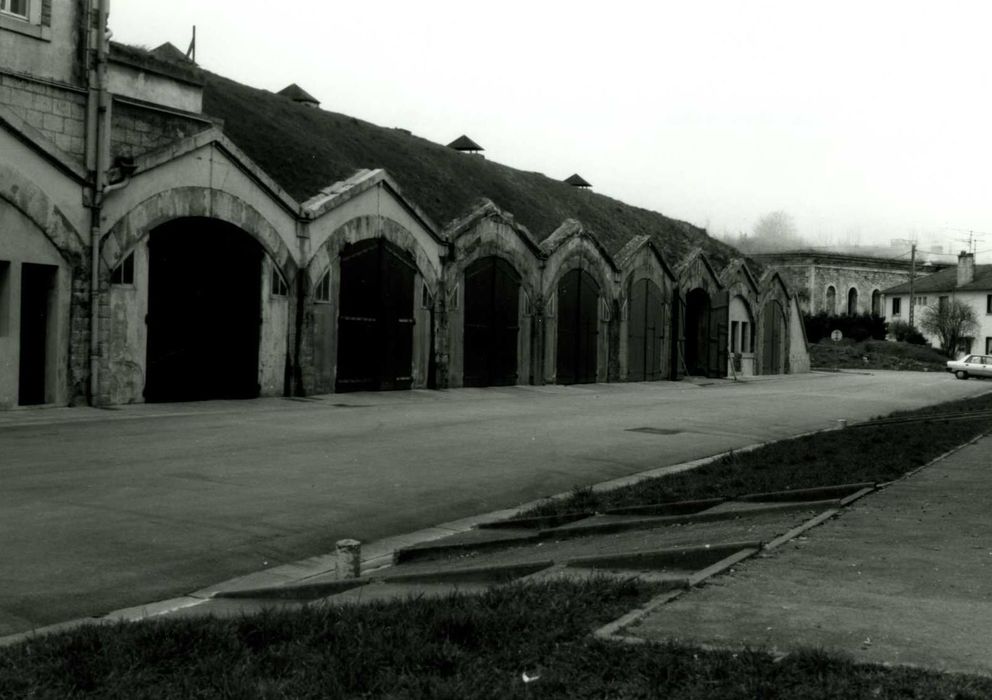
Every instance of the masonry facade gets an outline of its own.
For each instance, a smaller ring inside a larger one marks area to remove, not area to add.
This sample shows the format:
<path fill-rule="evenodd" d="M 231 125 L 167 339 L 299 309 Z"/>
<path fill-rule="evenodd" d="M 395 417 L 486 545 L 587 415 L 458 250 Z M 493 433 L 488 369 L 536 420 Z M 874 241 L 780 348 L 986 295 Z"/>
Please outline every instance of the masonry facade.
<path fill-rule="evenodd" d="M 754 259 L 778 271 L 789 286 L 796 291 L 802 312 L 809 314 L 850 315 L 869 313 L 884 315 L 882 292 L 888 288 L 908 281 L 913 274 L 920 276 L 936 272 L 947 266 L 927 261 L 914 264 L 908 259 L 898 259 L 817 251 L 801 250 L 797 251 L 752 255 Z"/>
<path fill-rule="evenodd" d="M 27 17 L 0 16 L 0 323 L 0 406 L 128 403 L 393 389 L 677 379 L 688 374 L 718 375 L 800 371 L 807 367 L 796 298 L 777 275 L 757 280 L 742 260 L 718 272 L 701 251 L 674 262 L 649 238 L 637 235 L 613 256 L 580 221 L 567 220 L 541 243 L 492 201 L 482 201 L 444 228 L 431 221 L 384 170 L 362 170 L 300 203 L 227 138 L 221 125 L 202 113 L 202 78 L 196 66 L 157 49 L 151 53 L 110 44 L 102 32 L 87 29 L 107 25 L 106 2 L 54 3 L 32 0 Z"/>

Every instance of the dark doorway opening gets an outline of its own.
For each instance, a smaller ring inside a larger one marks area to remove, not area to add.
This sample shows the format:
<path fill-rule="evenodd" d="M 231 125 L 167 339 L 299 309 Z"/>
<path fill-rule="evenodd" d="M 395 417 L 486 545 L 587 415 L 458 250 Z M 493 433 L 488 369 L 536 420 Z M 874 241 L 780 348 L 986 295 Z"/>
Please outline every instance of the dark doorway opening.
<path fill-rule="evenodd" d="M 664 378 L 662 355 L 665 331 L 665 309 L 661 290 L 653 281 L 643 278 L 631 284 L 629 300 L 628 333 L 628 379 L 632 381 L 653 381 Z"/>
<path fill-rule="evenodd" d="M 598 308 L 600 289 L 594 278 L 587 271 L 576 269 L 565 274 L 558 283 L 557 358 L 557 380 L 559 384 L 592 383 L 597 379 L 598 337 Z"/>
<path fill-rule="evenodd" d="M 50 336 L 53 330 L 55 286 L 58 268 L 54 266 L 26 263 L 21 265 L 20 349 L 18 401 L 20 405 L 38 405 L 48 402 L 48 387 L 50 356 Z"/>
<path fill-rule="evenodd" d="M 709 354 L 710 346 L 709 339 L 710 317 L 710 298 L 706 291 L 701 288 L 695 288 L 686 295 L 685 312 L 684 370 L 687 374 L 694 375 L 707 376 L 709 367 Z"/>
<path fill-rule="evenodd" d="M 495 255 L 477 260 L 465 270 L 464 295 L 464 371 L 463 382 L 465 386 L 499 386 L 516 384 L 518 376 L 518 347 L 520 276 L 509 262 Z"/>
<path fill-rule="evenodd" d="M 774 299 L 766 303 L 762 311 L 763 331 L 763 337 L 761 365 L 763 374 L 783 374 L 785 370 L 785 350 L 786 328 L 784 311 L 780 303 Z"/>
<path fill-rule="evenodd" d="M 263 251 L 260 245 L 242 230 L 224 222 L 203 218 L 185 218 L 172 221 L 152 231 L 149 241 L 146 402 L 255 398 L 259 393 L 258 373 L 261 320 L 261 267 Z"/>
<path fill-rule="evenodd" d="M 415 263 L 410 255 L 380 237 L 345 246 L 340 258 L 341 279 L 340 288 L 336 391 L 385 390 L 410 389 L 412 381 Z"/>

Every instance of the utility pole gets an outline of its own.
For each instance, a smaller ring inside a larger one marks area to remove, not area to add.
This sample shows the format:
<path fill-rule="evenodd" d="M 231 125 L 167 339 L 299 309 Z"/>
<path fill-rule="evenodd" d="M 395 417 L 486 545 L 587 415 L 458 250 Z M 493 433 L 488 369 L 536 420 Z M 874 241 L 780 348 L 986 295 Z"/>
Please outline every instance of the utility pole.
<path fill-rule="evenodd" d="M 915 271 L 916 249 L 916 242 L 911 242 L 911 266 L 909 284 L 909 325 L 915 328 L 914 320 L 915 302 L 914 293 Z"/>

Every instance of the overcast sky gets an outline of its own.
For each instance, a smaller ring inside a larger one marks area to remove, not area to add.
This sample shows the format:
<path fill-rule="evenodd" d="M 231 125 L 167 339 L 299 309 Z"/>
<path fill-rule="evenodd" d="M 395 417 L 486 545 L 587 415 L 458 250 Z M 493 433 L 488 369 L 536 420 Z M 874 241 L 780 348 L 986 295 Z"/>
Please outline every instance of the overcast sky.
<path fill-rule="evenodd" d="M 112 0 L 110 24 L 116 40 L 152 48 L 168 40 L 185 50 L 197 24 L 197 60 L 204 68 L 273 92 L 295 81 L 322 101 L 322 107 L 387 126 L 400 126 L 443 144 L 465 133 L 482 145 L 490 159 L 559 179 L 578 171 L 599 192 L 706 227 L 712 234 L 747 232 L 764 213 L 783 209 L 794 217 L 801 235 L 818 242 L 877 242 L 913 237 L 958 251 L 971 229 L 981 236 L 978 252 L 991 248 L 992 233 L 992 97 L 989 2 L 762 2 L 758 1 L 602 2 L 538 0 L 500 2 L 379 0 L 375 3 L 316 0 L 276 3 L 247 0 Z"/>

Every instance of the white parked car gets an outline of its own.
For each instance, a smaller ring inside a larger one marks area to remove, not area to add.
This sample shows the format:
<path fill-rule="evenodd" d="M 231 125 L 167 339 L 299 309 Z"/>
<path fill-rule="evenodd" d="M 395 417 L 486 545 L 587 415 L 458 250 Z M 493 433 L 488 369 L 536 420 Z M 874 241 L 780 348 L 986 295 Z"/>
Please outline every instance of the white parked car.
<path fill-rule="evenodd" d="M 992 356 L 984 355 L 969 355 L 957 360 L 947 362 L 947 371 L 954 373 L 958 379 L 967 379 L 970 377 L 992 377 Z"/>

